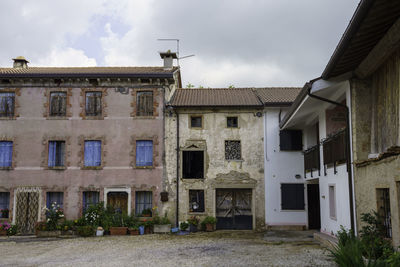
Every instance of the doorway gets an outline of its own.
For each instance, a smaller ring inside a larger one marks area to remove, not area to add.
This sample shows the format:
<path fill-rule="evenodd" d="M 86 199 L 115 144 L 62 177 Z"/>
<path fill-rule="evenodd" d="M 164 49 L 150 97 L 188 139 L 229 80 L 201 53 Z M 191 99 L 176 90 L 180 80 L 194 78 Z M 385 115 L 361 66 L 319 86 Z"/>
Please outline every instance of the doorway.
<path fill-rule="evenodd" d="M 216 212 L 217 222 L 216 229 L 252 230 L 253 226 L 252 203 L 252 189 L 216 189 Z"/>
<path fill-rule="evenodd" d="M 19 227 L 19 231 L 23 234 L 33 234 L 35 230 L 35 225 L 38 220 L 39 210 L 39 192 L 32 192 L 27 191 L 23 192 L 16 192 L 16 223 Z"/>
<path fill-rule="evenodd" d="M 307 188 L 308 210 L 308 228 L 311 229 L 315 229 L 319 230 L 321 226 L 320 209 L 320 199 L 319 188 L 319 184 L 307 184 Z"/>
<path fill-rule="evenodd" d="M 109 192 L 107 195 L 107 206 L 109 206 L 113 208 L 115 212 L 121 213 L 128 214 L 128 193 L 124 192 Z"/>

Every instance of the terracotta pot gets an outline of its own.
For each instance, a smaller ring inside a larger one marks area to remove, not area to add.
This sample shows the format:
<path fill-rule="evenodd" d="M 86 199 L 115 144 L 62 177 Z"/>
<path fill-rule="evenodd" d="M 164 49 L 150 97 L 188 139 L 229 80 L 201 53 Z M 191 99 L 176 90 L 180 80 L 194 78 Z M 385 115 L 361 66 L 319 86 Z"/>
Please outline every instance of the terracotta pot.
<path fill-rule="evenodd" d="M 214 231 L 214 224 L 206 224 L 206 230 L 207 232 L 211 232 Z"/>
<path fill-rule="evenodd" d="M 127 229 L 129 228 L 125 227 L 110 227 L 110 235 L 126 235 L 127 233 Z"/>
<path fill-rule="evenodd" d="M 127 229 L 129 230 L 129 234 L 132 235 L 139 235 L 139 230 L 137 229 Z"/>
<path fill-rule="evenodd" d="M 0 236 L 6 236 L 7 234 L 7 230 L 2 229 L 1 231 L 0 229 Z"/>

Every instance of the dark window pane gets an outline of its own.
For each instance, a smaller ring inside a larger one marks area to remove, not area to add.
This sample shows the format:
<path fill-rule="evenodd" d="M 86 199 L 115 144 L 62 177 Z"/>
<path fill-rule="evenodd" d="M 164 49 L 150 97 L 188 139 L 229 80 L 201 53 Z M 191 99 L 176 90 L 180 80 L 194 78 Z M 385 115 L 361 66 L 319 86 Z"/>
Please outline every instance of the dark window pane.
<path fill-rule="evenodd" d="M 241 158 L 241 145 L 240 141 L 225 141 L 225 159 L 228 160 L 240 160 Z"/>
<path fill-rule="evenodd" d="M 13 117 L 14 115 L 15 96 L 15 93 L 0 93 L 0 117 Z"/>
<path fill-rule="evenodd" d="M 51 92 L 50 95 L 50 116 L 66 116 L 66 102 L 67 96 L 65 92 Z"/>
<path fill-rule="evenodd" d="M 183 178 L 204 178 L 204 151 L 183 151 Z"/>
<path fill-rule="evenodd" d="M 282 210 L 304 210 L 305 208 L 304 195 L 304 184 L 296 184 L 292 183 L 294 184 L 281 184 L 281 206 Z"/>
<path fill-rule="evenodd" d="M 9 205 L 10 193 L 8 192 L 0 192 L 0 218 L 9 218 Z"/>
<path fill-rule="evenodd" d="M 12 158 L 13 146 L 13 142 L 9 141 L 0 141 L 0 167 L 11 167 L 12 165 Z"/>
<path fill-rule="evenodd" d="M 95 205 L 99 203 L 99 192 L 95 191 L 86 191 L 84 192 L 83 193 L 83 214 L 89 207 L 90 206 Z"/>
<path fill-rule="evenodd" d="M 148 209 L 152 210 L 152 192 L 150 191 L 138 191 L 136 192 L 135 205 L 135 213 L 138 217 L 139 216 L 142 214 L 143 210 Z"/>
<path fill-rule="evenodd" d="M 203 212 L 205 211 L 204 204 L 204 190 L 189 190 L 189 211 L 192 212 Z"/>
<path fill-rule="evenodd" d="M 227 127 L 232 128 L 237 128 L 238 126 L 238 117 L 227 117 Z"/>
<path fill-rule="evenodd" d="M 301 151 L 303 146 L 302 143 L 302 131 L 300 130 L 283 130 L 281 131 L 280 132 L 280 150 L 285 151 Z"/>
<path fill-rule="evenodd" d="M 101 116 L 102 114 L 102 93 L 100 92 L 86 92 L 86 96 L 85 109 L 86 116 Z"/>
<path fill-rule="evenodd" d="M 65 145 L 65 141 L 49 141 L 49 147 L 48 162 L 48 166 L 51 167 L 57 167 L 64 166 Z"/>
<path fill-rule="evenodd" d="M 140 91 L 142 92 L 137 92 L 137 116 L 153 116 L 153 92 L 149 91 Z"/>
<path fill-rule="evenodd" d="M 191 127 L 197 128 L 201 128 L 202 126 L 202 117 L 200 116 L 191 116 L 190 119 L 191 120 L 190 123 Z"/>

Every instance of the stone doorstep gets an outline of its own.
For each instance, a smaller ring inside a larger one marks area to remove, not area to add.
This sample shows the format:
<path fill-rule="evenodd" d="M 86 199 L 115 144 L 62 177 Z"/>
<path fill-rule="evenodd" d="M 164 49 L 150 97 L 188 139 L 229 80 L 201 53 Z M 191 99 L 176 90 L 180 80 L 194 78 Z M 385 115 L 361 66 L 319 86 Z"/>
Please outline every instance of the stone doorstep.
<path fill-rule="evenodd" d="M 338 243 L 338 239 L 335 237 L 321 232 L 317 232 L 315 233 L 314 234 L 314 239 L 320 243 L 320 245 L 329 249 L 333 249 Z"/>
<path fill-rule="evenodd" d="M 267 225 L 266 228 L 267 231 L 282 231 L 280 230 L 289 231 L 302 231 L 306 230 L 306 226 L 304 225 Z"/>

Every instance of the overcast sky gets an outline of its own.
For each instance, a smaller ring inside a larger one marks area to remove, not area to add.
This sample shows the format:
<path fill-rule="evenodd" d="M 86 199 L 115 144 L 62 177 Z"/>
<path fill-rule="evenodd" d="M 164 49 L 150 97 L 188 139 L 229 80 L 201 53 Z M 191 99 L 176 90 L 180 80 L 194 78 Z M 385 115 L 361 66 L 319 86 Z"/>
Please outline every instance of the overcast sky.
<path fill-rule="evenodd" d="M 25 56 L 30 62 L 30 66 L 161 66 L 162 62 L 159 56 L 158 51 L 176 50 L 176 42 L 157 42 L 158 38 L 180 38 L 180 56 L 195 54 L 195 56 L 180 61 L 184 87 L 189 83 L 196 86 L 213 87 L 226 87 L 232 84 L 236 87 L 301 86 L 307 81 L 320 76 L 349 22 L 360 0 L 160 0 L 156 1 L 134 0 L 70 0 L 66 1 L 42 0 L 29 1 L 15 0 L 2 0 L 0 4 L 0 23 L 1 27 L 0 44 L 0 67 L 12 67 L 12 57 Z"/>

